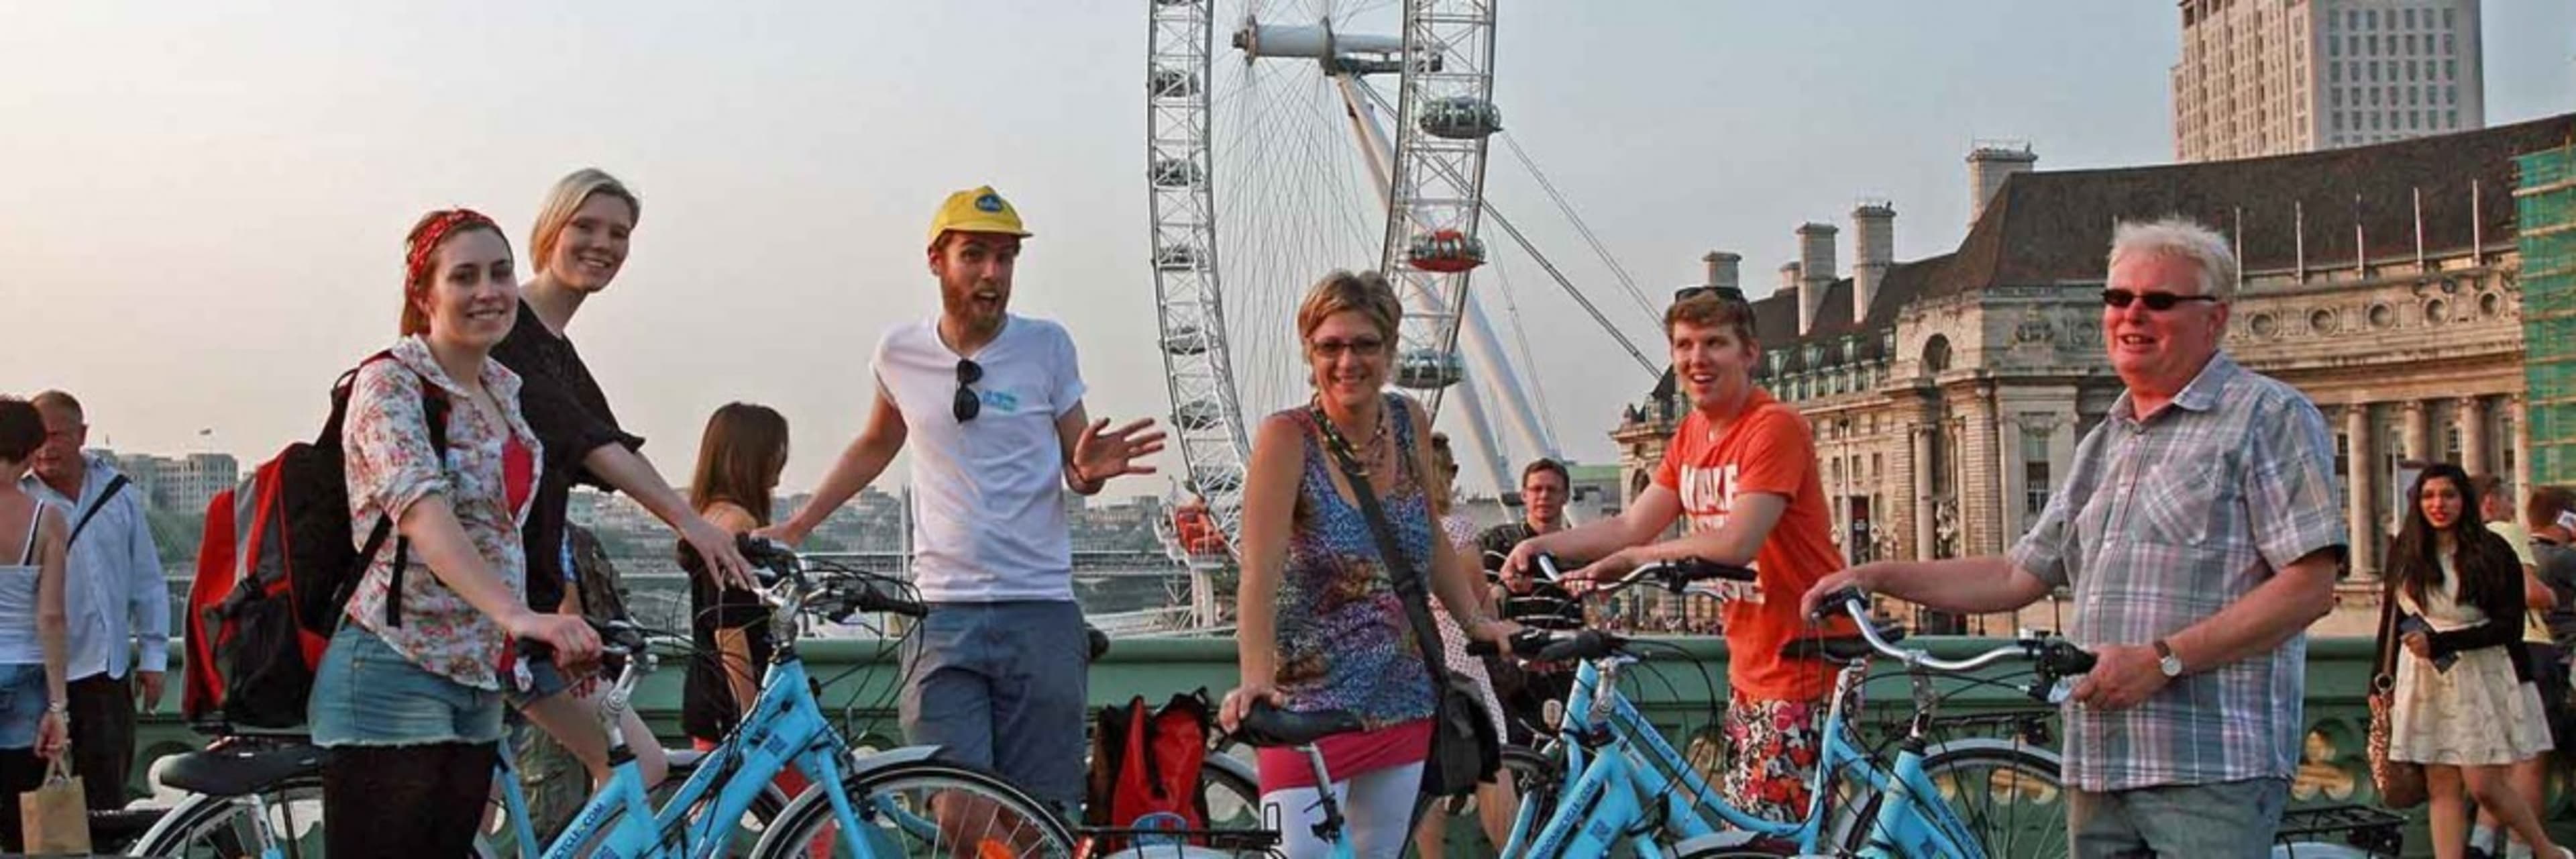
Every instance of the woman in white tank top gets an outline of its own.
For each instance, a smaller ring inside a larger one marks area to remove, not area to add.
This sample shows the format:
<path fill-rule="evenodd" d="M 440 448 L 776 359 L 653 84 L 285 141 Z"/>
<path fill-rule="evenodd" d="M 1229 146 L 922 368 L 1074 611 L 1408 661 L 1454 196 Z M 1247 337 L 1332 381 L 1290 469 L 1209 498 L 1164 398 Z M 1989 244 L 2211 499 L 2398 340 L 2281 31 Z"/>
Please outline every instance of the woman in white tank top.
<path fill-rule="evenodd" d="M 18 488 L 36 448 L 46 439 L 41 417 L 29 403 L 12 398 L 0 398 L 0 795 L 14 796 L 42 783 L 48 761 L 62 756 L 68 749 L 65 684 L 66 622 L 63 588 L 68 525 L 63 516 Z M 16 852 L 21 846 L 19 815 L 0 813 L 0 849 Z"/>

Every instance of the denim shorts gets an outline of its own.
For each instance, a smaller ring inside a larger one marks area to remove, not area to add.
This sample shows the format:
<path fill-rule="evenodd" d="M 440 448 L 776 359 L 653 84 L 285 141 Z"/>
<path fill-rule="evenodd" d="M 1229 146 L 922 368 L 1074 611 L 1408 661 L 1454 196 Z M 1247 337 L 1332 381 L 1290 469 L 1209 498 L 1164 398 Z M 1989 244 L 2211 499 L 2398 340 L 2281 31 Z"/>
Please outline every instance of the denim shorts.
<path fill-rule="evenodd" d="M 45 710 L 47 696 L 44 666 L 37 664 L 0 665 L 0 749 L 19 749 L 32 748 Z"/>
<path fill-rule="evenodd" d="M 476 689 L 418 667 L 368 631 L 354 625 L 345 625 L 335 634 L 316 673 L 307 715 L 315 746 L 402 746 L 438 743 L 493 743 L 501 739 L 503 699 L 498 691 Z"/>

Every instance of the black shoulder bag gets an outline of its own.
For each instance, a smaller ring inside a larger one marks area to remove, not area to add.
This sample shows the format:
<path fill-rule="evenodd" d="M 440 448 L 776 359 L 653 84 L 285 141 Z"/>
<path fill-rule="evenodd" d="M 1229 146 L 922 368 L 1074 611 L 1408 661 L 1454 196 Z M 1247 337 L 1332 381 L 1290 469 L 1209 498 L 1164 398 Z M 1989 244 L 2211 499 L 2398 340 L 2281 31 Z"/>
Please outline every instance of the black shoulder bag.
<path fill-rule="evenodd" d="M 1320 409 L 1311 412 L 1329 441 L 1325 446 L 1335 459 L 1367 518 L 1428 670 L 1435 697 L 1433 736 L 1423 771 L 1422 793 L 1429 796 L 1462 796 L 1473 792 L 1477 784 L 1490 778 L 1500 768 L 1500 741 L 1471 681 L 1447 667 L 1440 636 L 1430 610 L 1428 580 L 1410 564 L 1367 477 Z M 1387 415 L 1388 420 L 1406 419 L 1405 413 Z M 1434 539 L 1443 539 L 1434 528 Z"/>

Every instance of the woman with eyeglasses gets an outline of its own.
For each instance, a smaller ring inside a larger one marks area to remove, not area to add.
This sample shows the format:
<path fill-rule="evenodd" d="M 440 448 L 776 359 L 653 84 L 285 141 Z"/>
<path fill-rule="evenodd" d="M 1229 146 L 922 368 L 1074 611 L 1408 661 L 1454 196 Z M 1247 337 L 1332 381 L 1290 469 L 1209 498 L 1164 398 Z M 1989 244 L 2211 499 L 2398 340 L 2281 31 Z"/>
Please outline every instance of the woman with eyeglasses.
<path fill-rule="evenodd" d="M 1307 759 L 1290 748 L 1262 748 L 1257 759 L 1266 818 L 1279 820 L 1286 856 L 1325 856 L 1330 846 L 1315 836 L 1320 789 L 1342 797 L 1346 836 L 1360 857 L 1394 856 L 1403 848 L 1432 734 L 1436 701 L 1424 648 L 1440 645 L 1417 637 L 1395 586 L 1395 575 L 1422 576 L 1459 625 L 1481 638 L 1501 641 L 1518 627 L 1492 617 L 1479 597 L 1481 578 L 1437 525 L 1431 498 L 1441 476 L 1428 450 L 1429 420 L 1418 404 L 1385 390 L 1394 356 L 1400 305 L 1382 276 L 1336 271 L 1309 290 L 1296 317 L 1315 393 L 1309 404 L 1272 413 L 1259 424 L 1247 475 L 1240 550 L 1239 686 L 1224 697 L 1219 719 L 1232 730 L 1256 700 L 1293 712 L 1343 709 L 1360 717 L 1365 730 L 1323 738 L 1318 744 L 1333 784 L 1316 785 Z M 1390 529 L 1403 557 L 1387 558 L 1382 552 L 1378 528 Z M 1374 497 L 1386 521 L 1373 522 L 1362 492 Z"/>

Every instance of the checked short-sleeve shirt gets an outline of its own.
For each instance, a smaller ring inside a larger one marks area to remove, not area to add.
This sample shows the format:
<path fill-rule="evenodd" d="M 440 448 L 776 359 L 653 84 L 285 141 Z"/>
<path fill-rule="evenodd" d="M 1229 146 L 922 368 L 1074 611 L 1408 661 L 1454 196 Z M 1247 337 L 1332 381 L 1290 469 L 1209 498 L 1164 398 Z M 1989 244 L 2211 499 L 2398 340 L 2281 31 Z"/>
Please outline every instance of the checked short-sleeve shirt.
<path fill-rule="evenodd" d="M 2164 409 L 2140 422 L 2127 394 L 2116 401 L 2106 419 L 2080 442 L 2067 483 L 2009 555 L 2015 565 L 2055 587 L 2071 587 L 2075 608 L 2069 636 L 2081 646 L 2146 645 L 2209 618 L 2303 556 L 2348 545 L 2331 435 L 2316 407 L 2295 388 L 2244 369 L 2220 353 Z M 2292 775 L 2303 736 L 2305 635 L 2301 632 L 2267 653 L 2223 665 L 2199 666 L 2135 707 L 2109 712 L 2071 706 L 2065 711 L 2064 779 L 2081 790 L 2102 791 Z"/>

